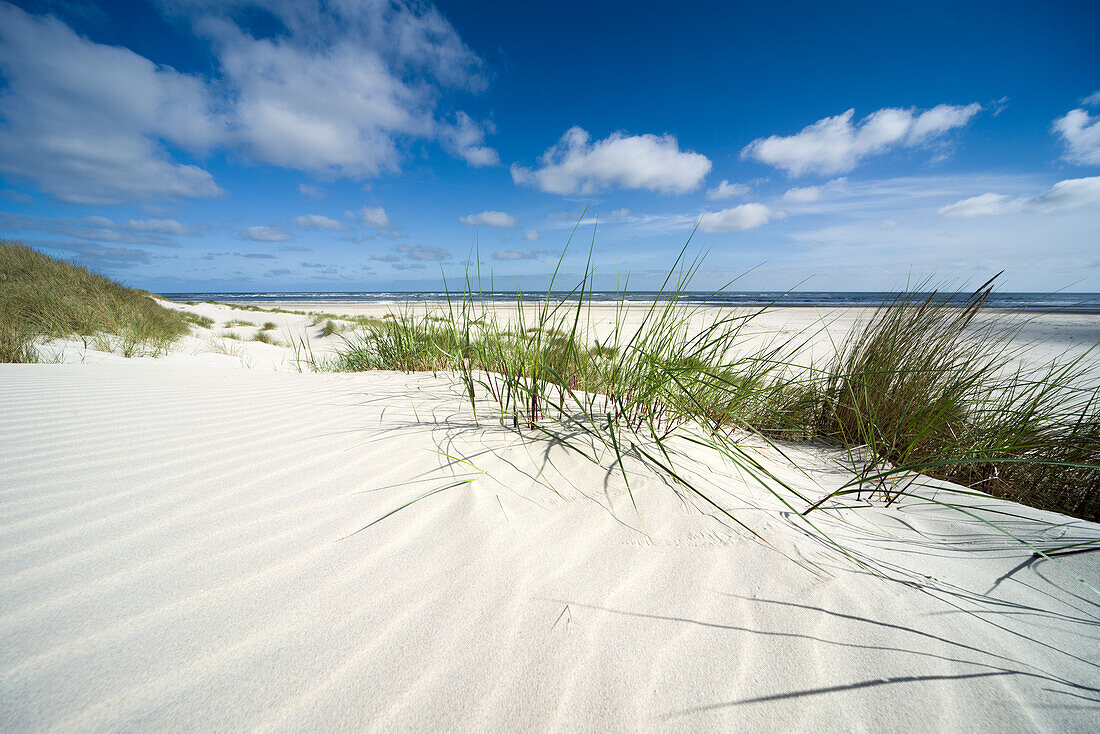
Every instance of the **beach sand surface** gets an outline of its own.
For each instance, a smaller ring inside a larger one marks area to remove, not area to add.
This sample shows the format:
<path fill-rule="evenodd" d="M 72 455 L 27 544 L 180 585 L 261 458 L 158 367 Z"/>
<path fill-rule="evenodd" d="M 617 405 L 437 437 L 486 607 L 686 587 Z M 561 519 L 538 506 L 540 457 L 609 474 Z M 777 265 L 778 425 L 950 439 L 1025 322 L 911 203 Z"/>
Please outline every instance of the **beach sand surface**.
<path fill-rule="evenodd" d="M 605 448 L 589 444 L 590 459 L 534 433 L 503 428 L 483 403 L 477 419 L 453 375 L 422 373 L 299 374 L 286 348 L 234 340 L 238 354 L 210 350 L 220 328 L 186 339 L 166 357 L 128 359 L 61 344 L 62 364 L 0 365 L 0 728 L 6 731 L 596 730 L 895 731 L 1095 731 L 1100 706 L 1100 553 L 1043 559 L 985 522 L 934 504 L 911 502 L 809 516 L 847 551 L 833 547 L 746 470 L 689 441 L 672 441 L 678 466 L 721 510 L 634 460 L 623 464 L 629 485 Z M 737 439 L 751 461 L 808 495 L 822 496 L 851 478 L 841 456 L 817 445 L 770 447 L 747 435 Z M 1097 524 L 990 499 L 974 501 L 1000 513 L 985 515 L 1006 531 L 1043 548 L 1098 538 Z M 276 315 L 281 331 L 310 330 L 308 316 Z M 226 306 L 188 307 L 228 319 Z"/>

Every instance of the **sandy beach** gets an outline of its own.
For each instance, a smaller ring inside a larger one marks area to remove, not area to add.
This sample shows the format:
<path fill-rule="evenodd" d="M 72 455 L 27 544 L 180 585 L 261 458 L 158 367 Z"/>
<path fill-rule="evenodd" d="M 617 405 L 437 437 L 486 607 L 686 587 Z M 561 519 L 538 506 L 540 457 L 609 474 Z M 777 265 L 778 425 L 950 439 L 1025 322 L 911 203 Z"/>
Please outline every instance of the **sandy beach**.
<path fill-rule="evenodd" d="M 64 344 L 62 364 L 0 365 L 0 631 L 0 720 L 8 731 L 163 730 L 611 730 L 907 730 L 1092 731 L 1100 695 L 1099 597 L 1100 557 L 1091 552 L 1048 561 L 977 519 L 916 501 L 816 516 L 819 527 L 844 544 L 848 557 L 813 533 L 754 479 L 702 447 L 674 441 L 678 464 L 768 544 L 639 464 L 628 467 L 636 511 L 619 473 L 548 441 L 474 416 L 453 375 L 423 373 L 299 374 L 288 348 L 240 340 L 219 353 L 209 336 L 184 338 L 166 357 L 129 359 Z M 838 455 L 811 445 L 770 446 L 745 436 L 744 449 L 794 486 L 822 495 L 851 477 Z M 1097 524 L 990 499 L 1001 527 L 1031 543 L 1068 544 L 1100 536 Z M 1072 347 L 1098 328 L 1094 317 L 1036 319 L 1053 353 Z M 207 304 L 183 307 L 217 319 L 267 320 L 270 315 Z M 766 315 L 776 325 L 806 328 L 807 309 Z M 274 314 L 287 339 L 309 317 Z"/>

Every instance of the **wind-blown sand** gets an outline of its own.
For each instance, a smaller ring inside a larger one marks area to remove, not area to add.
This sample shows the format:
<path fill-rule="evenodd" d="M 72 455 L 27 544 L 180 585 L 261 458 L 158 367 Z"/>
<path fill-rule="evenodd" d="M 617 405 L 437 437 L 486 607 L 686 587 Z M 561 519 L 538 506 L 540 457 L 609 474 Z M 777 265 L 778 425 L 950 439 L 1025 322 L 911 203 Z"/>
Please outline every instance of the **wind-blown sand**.
<path fill-rule="evenodd" d="M 629 465 L 637 514 L 620 475 L 563 448 L 473 417 L 459 385 L 447 375 L 383 373 L 340 375 L 298 374 L 283 348 L 244 342 L 236 355 L 211 353 L 208 337 L 195 337 L 162 359 L 128 359 L 65 347 L 65 365 L 0 365 L 0 728 L 7 730 L 713 730 L 1094 731 L 1100 708 L 1100 597 L 1074 577 L 1100 587 L 1100 552 L 1063 556 L 1059 568 L 975 519 L 929 505 L 906 504 L 810 517 L 885 578 L 878 577 L 815 536 L 754 480 L 701 448 L 678 443 L 681 465 L 729 510 L 773 544 L 769 547 L 639 465 Z M 747 450 L 794 485 L 821 495 L 850 477 L 829 451 L 808 446 L 786 447 L 794 464 L 746 437 Z M 988 504 L 1026 517 L 992 516 L 1005 529 L 1045 547 L 1098 537 L 1099 525 L 992 500 Z M 284 328 L 304 328 L 305 317 L 279 316 Z M 234 314 L 262 323 L 266 314 Z"/>

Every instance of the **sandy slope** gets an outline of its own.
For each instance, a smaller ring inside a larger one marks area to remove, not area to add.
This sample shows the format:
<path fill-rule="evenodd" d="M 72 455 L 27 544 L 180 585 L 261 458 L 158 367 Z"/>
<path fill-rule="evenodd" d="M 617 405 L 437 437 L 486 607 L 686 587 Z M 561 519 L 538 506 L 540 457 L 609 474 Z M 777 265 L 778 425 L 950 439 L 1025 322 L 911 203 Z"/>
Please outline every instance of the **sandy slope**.
<path fill-rule="evenodd" d="M 184 349 L 164 360 L 101 358 L 99 364 L 0 365 L 0 721 L 4 730 L 650 730 L 1094 730 L 1100 706 L 1100 598 L 1072 575 L 1100 587 L 1100 553 L 1066 556 L 1061 570 L 976 521 L 924 505 L 862 511 L 819 522 L 889 581 L 876 577 L 822 542 L 735 467 L 684 443 L 679 461 L 697 482 L 776 547 L 766 547 L 636 463 L 629 466 L 637 514 L 619 476 L 571 452 L 486 424 L 478 427 L 449 377 L 384 373 L 324 376 L 242 367 L 238 358 Z M 767 448 L 751 454 L 806 491 L 822 492 L 847 476 L 822 450 L 793 447 L 796 470 Z M 1051 544 L 1100 535 L 1100 526 L 1025 509 L 1030 519 L 1001 518 L 1016 534 Z M 422 500 L 381 520 L 387 513 L 425 492 Z"/>

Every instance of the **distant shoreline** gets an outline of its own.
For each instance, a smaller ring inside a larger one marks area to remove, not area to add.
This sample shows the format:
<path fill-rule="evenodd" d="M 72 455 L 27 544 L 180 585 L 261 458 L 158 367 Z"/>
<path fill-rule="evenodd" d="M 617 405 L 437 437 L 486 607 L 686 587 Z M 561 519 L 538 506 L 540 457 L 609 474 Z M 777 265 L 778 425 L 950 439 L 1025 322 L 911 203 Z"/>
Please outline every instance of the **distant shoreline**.
<path fill-rule="evenodd" d="M 422 303 L 445 302 L 448 294 L 442 291 L 325 292 L 321 291 L 301 292 L 258 291 L 254 292 L 188 292 L 159 294 L 171 302 L 208 301 L 242 304 L 339 304 L 360 305 L 390 303 Z M 680 300 L 687 305 L 705 304 L 720 307 L 754 307 L 767 306 L 804 308 L 857 308 L 876 307 L 893 299 L 898 294 L 890 292 L 795 292 L 789 293 L 758 291 L 726 292 L 717 295 L 707 292 L 696 291 L 679 294 Z M 988 309 L 1018 312 L 1092 314 L 1100 314 L 1100 293 L 992 293 L 987 304 Z M 613 303 L 622 297 L 629 303 L 641 303 L 653 300 L 659 294 L 654 291 L 635 291 L 622 295 L 612 291 L 595 291 L 586 295 L 594 304 Z M 482 297 L 488 302 L 504 304 L 517 302 L 517 294 L 513 291 L 483 292 Z M 524 301 L 534 302 L 546 296 L 546 291 L 525 291 L 520 294 Z M 568 293 L 555 291 L 550 296 L 560 299 Z"/>

